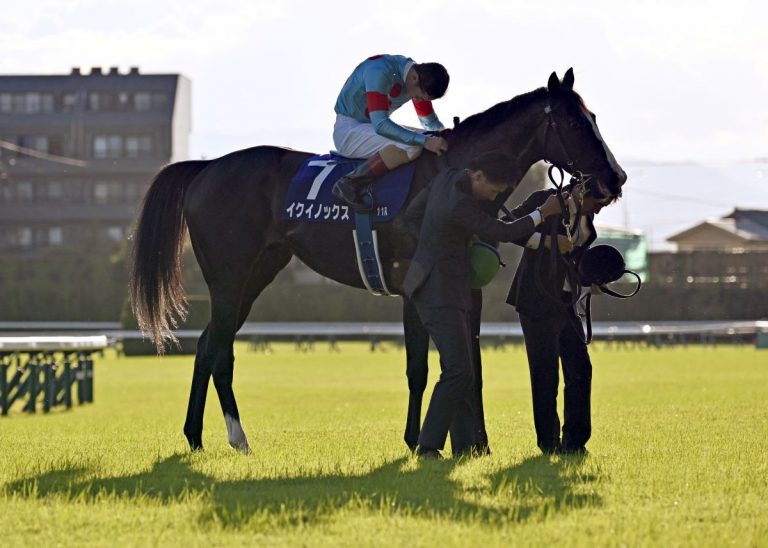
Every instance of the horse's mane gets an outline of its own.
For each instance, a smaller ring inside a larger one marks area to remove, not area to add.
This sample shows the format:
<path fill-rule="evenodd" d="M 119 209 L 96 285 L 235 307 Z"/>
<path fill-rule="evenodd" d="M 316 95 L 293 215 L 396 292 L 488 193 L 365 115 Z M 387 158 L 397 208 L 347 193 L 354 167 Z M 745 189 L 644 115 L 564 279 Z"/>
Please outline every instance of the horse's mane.
<path fill-rule="evenodd" d="M 452 133 L 456 135 L 474 132 L 485 132 L 491 130 L 501 123 L 517 110 L 527 107 L 532 103 L 541 99 L 548 94 L 547 88 L 544 87 L 519 95 L 509 100 L 501 102 L 482 112 L 474 114 L 462 121 L 454 127 Z"/>
<path fill-rule="evenodd" d="M 477 132 L 486 132 L 491 130 L 506 120 L 517 111 L 525 108 L 549 95 L 549 91 L 545 86 L 517 96 L 509 100 L 497 104 L 482 112 L 474 114 L 464 120 L 454 127 L 449 134 L 449 138 L 455 138 L 461 135 Z M 583 104 L 581 97 L 576 92 L 571 91 L 576 97 L 579 102 Z"/>

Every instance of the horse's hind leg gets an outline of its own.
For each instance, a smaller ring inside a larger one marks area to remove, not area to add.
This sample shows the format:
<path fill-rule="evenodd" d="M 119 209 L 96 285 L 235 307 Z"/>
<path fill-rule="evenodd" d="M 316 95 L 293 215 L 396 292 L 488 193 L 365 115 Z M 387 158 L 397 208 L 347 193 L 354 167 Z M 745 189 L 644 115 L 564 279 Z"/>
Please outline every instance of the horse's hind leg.
<path fill-rule="evenodd" d="M 272 282 L 277 273 L 287 265 L 292 255 L 285 247 L 275 245 L 266 248 L 258 258 L 238 300 L 238 309 L 235 326 L 231 340 L 226 347 L 230 349 L 230 354 L 224 359 L 220 359 L 214 362 L 213 374 L 214 384 L 219 397 L 226 424 L 229 444 L 234 448 L 245 453 L 250 451 L 247 438 L 242 427 L 232 387 L 234 359 L 232 352 L 232 345 L 234 341 L 234 333 L 241 328 L 250 311 L 253 302 L 268 284 Z M 222 313 L 228 322 L 228 308 L 225 300 L 222 304 L 223 308 Z M 212 304 L 212 323 L 215 318 Z"/>
<path fill-rule="evenodd" d="M 196 391 L 195 380 L 209 371 L 213 375 L 214 383 L 229 430 L 236 433 L 229 436 L 229 443 L 244 452 L 248 452 L 248 443 L 240 424 L 240 417 L 232 387 L 234 358 L 233 349 L 234 340 L 237 329 L 240 306 L 240 297 L 244 280 L 240 284 L 231 279 L 228 283 L 222 283 L 211 288 L 211 320 L 199 342 L 198 354 L 193 382 L 193 392 L 190 397 L 190 410 L 195 405 L 201 415 L 205 401 L 205 396 Z M 202 365 L 198 371 L 198 362 Z"/>
<path fill-rule="evenodd" d="M 203 448 L 202 442 L 203 416 L 211 371 L 204 357 L 206 347 L 208 339 L 208 327 L 206 327 L 198 341 L 187 415 L 184 427 L 184 434 L 192 450 L 199 450 Z"/>
<path fill-rule="evenodd" d="M 403 298 L 403 320 L 406 354 L 406 372 L 409 390 L 409 402 L 404 439 L 410 450 L 415 450 L 421 426 L 421 413 L 423 397 L 427 382 L 428 374 L 428 363 L 429 335 L 418 315 L 415 305 L 408 298 Z"/>
<path fill-rule="evenodd" d="M 237 330 L 243 292 L 259 252 L 258 247 L 254 246 L 249 249 L 242 245 L 235 255 L 220 252 L 233 247 L 197 244 L 205 239 L 192 233 L 193 246 L 209 287 L 211 302 L 211 319 L 198 341 L 193 377 L 184 432 L 192 450 L 202 449 L 203 419 L 209 380 L 213 373 L 219 381 L 215 382 L 224 413 L 239 423 L 239 415 L 230 381 L 228 390 L 222 378 L 228 374 L 231 380 L 233 365 L 233 342 Z M 217 273 L 214 265 L 225 264 L 229 268 Z M 243 435 L 238 441 L 243 448 L 248 449 Z"/>

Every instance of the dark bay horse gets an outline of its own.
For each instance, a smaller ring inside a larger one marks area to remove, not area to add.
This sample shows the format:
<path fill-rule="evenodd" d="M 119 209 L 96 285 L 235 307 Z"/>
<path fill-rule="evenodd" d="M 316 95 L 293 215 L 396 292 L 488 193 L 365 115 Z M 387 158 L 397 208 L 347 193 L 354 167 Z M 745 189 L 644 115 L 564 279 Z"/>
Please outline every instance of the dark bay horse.
<path fill-rule="evenodd" d="M 171 330 L 185 313 L 180 261 L 186 228 L 210 293 L 211 317 L 198 342 L 184 433 L 192 449 L 202 448 L 203 413 L 209 380 L 212 376 L 226 422 L 229 444 L 242 451 L 249 451 L 232 388 L 234 359 L 233 350 L 234 336 L 245 321 L 255 299 L 294 255 L 315 271 L 345 285 L 364 289 L 357 267 L 351 226 L 336 224 L 307 224 L 281 218 L 289 181 L 310 154 L 276 147 L 260 146 L 238 151 L 214 160 L 183 161 L 169 165 L 158 173 L 146 194 L 134 238 L 131 284 L 132 307 L 140 326 L 161 351 L 173 337 Z M 553 72 L 547 86 L 502 103 L 469 118 L 443 134 L 450 144 L 447 154 L 440 158 L 427 152 L 417 159 L 408 202 L 445 166 L 463 166 L 480 153 L 491 150 L 505 151 L 516 160 L 509 170 L 518 183 L 535 161 L 546 160 L 573 174 L 577 170 L 599 184 L 607 195 L 617 195 L 627 177 L 600 136 L 594 117 L 573 89 L 574 75 L 570 68 L 561 82 Z M 391 291 L 398 292 L 414 250 L 418 227 L 397 220 L 377 226 L 382 266 Z M 410 386 L 417 392 L 418 412 L 409 411 L 409 427 L 417 430 L 424 386 Z"/>

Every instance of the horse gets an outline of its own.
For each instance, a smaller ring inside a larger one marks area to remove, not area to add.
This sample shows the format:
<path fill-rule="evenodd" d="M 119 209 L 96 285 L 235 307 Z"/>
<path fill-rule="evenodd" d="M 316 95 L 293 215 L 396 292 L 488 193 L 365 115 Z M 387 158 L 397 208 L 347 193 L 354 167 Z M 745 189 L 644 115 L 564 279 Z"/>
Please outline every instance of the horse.
<path fill-rule="evenodd" d="M 202 449 L 203 415 L 209 381 L 212 376 L 225 420 L 229 445 L 242 452 L 251 450 L 241 422 L 233 388 L 234 339 L 260 293 L 295 256 L 313 270 L 346 286 L 365 288 L 358 271 L 351 226 L 339 224 L 308 224 L 281 217 L 290 179 L 312 154 L 273 146 L 255 146 L 211 160 L 190 160 L 169 164 L 158 172 L 145 194 L 133 237 L 130 285 L 132 309 L 140 327 L 161 352 L 174 338 L 172 330 L 184 316 L 186 303 L 181 283 L 181 258 L 186 230 L 210 294 L 211 317 L 198 340 L 186 419 L 183 430 L 191 450 Z M 599 133 L 595 117 L 575 90 L 573 69 L 568 69 L 561 81 L 553 71 L 546 86 L 498 104 L 459 123 L 440 134 L 448 141 L 448 151 L 444 155 L 423 154 L 415 160 L 414 173 L 405 208 L 442 168 L 465 165 L 477 155 L 490 150 L 504 151 L 514 159 L 509 172 L 516 185 L 533 164 L 544 159 L 568 172 L 590 177 L 606 195 L 618 195 L 627 177 Z M 418 226 L 402 221 L 402 213 L 392 221 L 377 226 L 381 264 L 391 292 L 402 294 L 402 283 L 417 242 Z M 407 435 L 418 434 L 422 397 L 426 383 L 426 351 L 414 352 L 407 368 L 410 393 Z M 408 325 L 419 317 L 406 312 L 406 332 L 417 332 L 415 339 L 423 340 L 423 327 Z"/>

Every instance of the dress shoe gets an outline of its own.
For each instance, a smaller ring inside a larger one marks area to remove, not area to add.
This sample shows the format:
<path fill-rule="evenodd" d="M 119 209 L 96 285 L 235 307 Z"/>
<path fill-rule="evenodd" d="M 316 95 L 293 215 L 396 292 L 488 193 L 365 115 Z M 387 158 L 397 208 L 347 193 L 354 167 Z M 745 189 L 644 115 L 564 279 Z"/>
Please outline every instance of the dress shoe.
<path fill-rule="evenodd" d="M 560 454 L 567 455 L 585 456 L 589 454 L 589 453 L 585 446 L 563 446 L 560 450 Z"/>
<path fill-rule="evenodd" d="M 437 449 L 433 448 L 418 446 L 415 452 L 416 456 L 421 460 L 442 460 L 443 458 L 439 451 Z"/>

